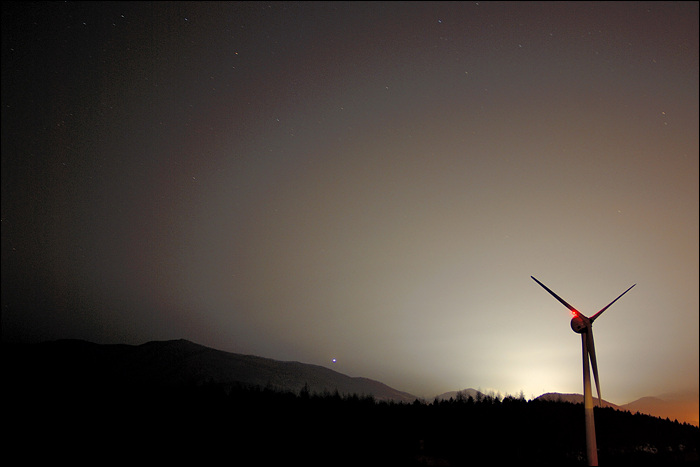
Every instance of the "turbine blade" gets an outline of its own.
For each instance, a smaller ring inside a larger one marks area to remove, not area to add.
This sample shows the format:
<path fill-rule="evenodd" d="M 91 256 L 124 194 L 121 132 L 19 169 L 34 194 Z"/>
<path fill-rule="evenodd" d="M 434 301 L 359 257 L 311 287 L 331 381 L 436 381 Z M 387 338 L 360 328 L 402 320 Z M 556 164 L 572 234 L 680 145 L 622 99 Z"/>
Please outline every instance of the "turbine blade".
<path fill-rule="evenodd" d="M 593 372 L 596 389 L 598 396 L 599 402 L 599 406 L 602 407 L 602 401 L 598 374 L 597 363 L 594 344 L 593 336 L 591 326 L 587 330 L 587 337 L 588 351 L 590 358 L 592 368 Z"/>
<path fill-rule="evenodd" d="M 620 298 L 635 286 L 637 284 L 634 284 L 624 292 L 609 304 L 602 309 L 591 317 L 590 319 L 591 323 L 608 308 Z"/>
<path fill-rule="evenodd" d="M 532 276 L 530 277 L 534 280 L 560 302 L 567 308 L 578 316 L 581 313 L 572 306 L 565 301 L 542 283 Z"/>

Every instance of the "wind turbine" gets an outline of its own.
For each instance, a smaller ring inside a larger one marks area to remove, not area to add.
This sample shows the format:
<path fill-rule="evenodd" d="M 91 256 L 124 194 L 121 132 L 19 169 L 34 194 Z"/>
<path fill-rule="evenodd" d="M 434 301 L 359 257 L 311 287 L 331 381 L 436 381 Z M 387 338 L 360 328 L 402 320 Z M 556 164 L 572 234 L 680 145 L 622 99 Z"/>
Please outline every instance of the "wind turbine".
<path fill-rule="evenodd" d="M 571 327 L 574 332 L 581 334 L 583 359 L 584 405 L 585 416 L 586 436 L 587 456 L 589 466 L 598 466 L 593 407 L 592 390 L 591 386 L 589 364 L 589 358 L 593 371 L 598 398 L 599 406 L 602 406 L 600 389 L 594 343 L 592 331 L 592 323 L 597 318 L 608 308 L 632 288 L 637 284 L 634 284 L 614 300 L 591 317 L 587 317 L 574 308 L 533 276 L 530 277 L 541 286 L 566 307 L 572 313 Z"/>

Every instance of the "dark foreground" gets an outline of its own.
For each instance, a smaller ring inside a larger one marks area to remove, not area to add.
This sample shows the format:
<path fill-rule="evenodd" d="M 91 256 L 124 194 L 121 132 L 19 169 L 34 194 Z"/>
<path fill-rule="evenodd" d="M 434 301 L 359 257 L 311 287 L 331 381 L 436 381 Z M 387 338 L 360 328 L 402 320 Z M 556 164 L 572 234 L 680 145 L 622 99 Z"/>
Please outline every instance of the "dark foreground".
<path fill-rule="evenodd" d="M 478 465 L 586 465 L 583 426 L 583 407 L 579 404 L 492 397 L 434 402 L 417 401 L 412 404 L 378 402 L 369 397 L 283 392 L 267 389 L 206 384 L 189 387 L 67 387 L 48 381 L 43 385 L 28 387 L 15 383 L 3 384 L 3 465 L 43 465 L 68 461 L 70 465 L 139 464 L 247 465 L 400 466 L 437 465 L 455 466 Z M 698 464 L 699 428 L 690 425 L 612 409 L 595 409 L 600 465 L 661 466 Z"/>

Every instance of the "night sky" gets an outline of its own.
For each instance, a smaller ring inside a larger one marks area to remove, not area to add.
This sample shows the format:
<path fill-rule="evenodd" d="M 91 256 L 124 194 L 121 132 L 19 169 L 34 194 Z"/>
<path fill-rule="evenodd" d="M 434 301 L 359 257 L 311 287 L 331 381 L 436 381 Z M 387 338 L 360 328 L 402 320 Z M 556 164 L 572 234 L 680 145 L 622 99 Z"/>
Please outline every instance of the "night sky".
<path fill-rule="evenodd" d="M 529 277 L 537 278 L 586 315 L 592 315 L 632 285 L 638 284 L 595 321 L 594 332 L 603 399 L 622 405 L 639 397 L 686 391 L 698 396 L 699 305 L 699 171 L 698 2 L 503 2 L 137 3 L 2 3 L 2 340 L 30 342 L 67 338 L 130 344 L 181 338 L 226 351 L 322 365 L 349 375 L 377 379 L 397 389 L 425 397 L 469 387 L 531 397 L 547 392 L 582 393 L 581 340 L 570 328 L 570 312 Z"/>

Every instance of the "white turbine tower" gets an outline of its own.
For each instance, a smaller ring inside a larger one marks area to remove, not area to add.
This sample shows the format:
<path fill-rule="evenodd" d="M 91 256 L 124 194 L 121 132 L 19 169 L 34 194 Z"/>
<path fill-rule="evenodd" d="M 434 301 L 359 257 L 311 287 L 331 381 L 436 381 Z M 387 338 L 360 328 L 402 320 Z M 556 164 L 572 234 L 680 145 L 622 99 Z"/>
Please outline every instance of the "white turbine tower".
<path fill-rule="evenodd" d="M 602 406 L 600 389 L 594 343 L 592 331 L 592 323 L 598 317 L 608 308 L 632 288 L 635 284 L 630 287 L 613 301 L 598 312 L 589 318 L 582 314 L 547 287 L 531 275 L 531 278 L 534 280 L 567 308 L 570 310 L 572 315 L 571 326 L 574 332 L 581 334 L 583 357 L 584 406 L 585 412 L 586 440 L 588 462 L 589 466 L 598 466 L 593 407 L 592 390 L 591 386 L 589 364 L 589 358 L 593 371 L 599 402 L 599 406 Z"/>

